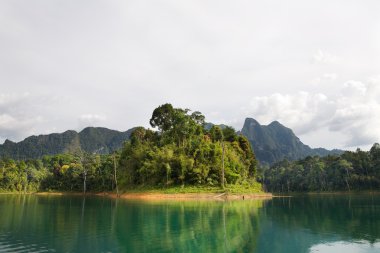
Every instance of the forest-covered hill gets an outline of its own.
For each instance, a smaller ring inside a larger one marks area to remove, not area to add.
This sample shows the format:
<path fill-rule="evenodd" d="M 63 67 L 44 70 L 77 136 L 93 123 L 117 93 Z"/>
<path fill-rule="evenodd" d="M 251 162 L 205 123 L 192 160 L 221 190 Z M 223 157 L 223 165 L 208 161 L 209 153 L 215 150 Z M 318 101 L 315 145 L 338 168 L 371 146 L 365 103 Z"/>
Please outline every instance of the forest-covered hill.
<path fill-rule="evenodd" d="M 72 153 L 78 150 L 84 151 L 88 153 L 107 154 L 112 152 L 121 148 L 123 144 L 129 137 L 133 129 L 123 132 L 97 127 L 88 127 L 79 132 L 69 130 L 62 133 L 56 133 L 45 135 L 31 136 L 22 141 L 17 143 L 7 140 L 0 147 L 0 157 L 9 158 L 20 160 L 25 159 L 33 159 L 40 158 L 45 155 L 53 155 L 65 153 Z"/>

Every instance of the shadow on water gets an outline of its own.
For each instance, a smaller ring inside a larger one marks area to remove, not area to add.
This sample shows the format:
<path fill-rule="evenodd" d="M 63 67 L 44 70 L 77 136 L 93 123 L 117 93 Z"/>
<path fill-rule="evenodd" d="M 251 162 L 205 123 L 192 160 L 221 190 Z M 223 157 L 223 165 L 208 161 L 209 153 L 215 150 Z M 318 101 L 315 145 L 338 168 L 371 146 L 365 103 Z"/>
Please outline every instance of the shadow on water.
<path fill-rule="evenodd" d="M 145 202 L 109 199 L 99 197 L 61 196 L 4 195 L 0 197 L 0 252 L 275 252 L 315 252 L 319 249 L 329 253 L 326 247 L 337 249 L 343 248 L 348 252 L 356 247 L 370 246 L 374 251 L 363 249 L 359 252 L 373 252 L 379 250 L 380 226 L 380 195 L 352 195 L 334 196 L 330 195 L 300 196 L 289 198 L 276 198 L 272 200 L 262 200 L 219 202 L 197 201 L 192 202 L 162 201 Z"/>

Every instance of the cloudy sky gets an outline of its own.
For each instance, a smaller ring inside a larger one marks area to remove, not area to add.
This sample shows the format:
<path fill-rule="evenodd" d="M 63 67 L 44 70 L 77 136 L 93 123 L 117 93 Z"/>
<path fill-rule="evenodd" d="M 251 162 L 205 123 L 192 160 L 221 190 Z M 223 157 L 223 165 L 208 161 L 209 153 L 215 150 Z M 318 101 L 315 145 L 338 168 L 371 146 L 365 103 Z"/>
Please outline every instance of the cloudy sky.
<path fill-rule="evenodd" d="M 165 102 L 203 112 L 209 121 L 229 124 L 240 130 L 246 117 L 252 117 L 266 125 L 274 119 L 293 129 L 303 142 L 313 147 L 340 148 L 367 148 L 380 139 L 380 0 L 293 0 L 287 1 L 275 0 L 194 0 L 190 1 L 174 0 L 81 0 L 0 0 L 0 144 L 6 139 L 19 141 L 30 135 L 64 131 L 68 129 L 80 130 L 86 126 L 103 126 L 124 131 L 136 125 L 147 126 L 152 110 L 157 106 Z"/>

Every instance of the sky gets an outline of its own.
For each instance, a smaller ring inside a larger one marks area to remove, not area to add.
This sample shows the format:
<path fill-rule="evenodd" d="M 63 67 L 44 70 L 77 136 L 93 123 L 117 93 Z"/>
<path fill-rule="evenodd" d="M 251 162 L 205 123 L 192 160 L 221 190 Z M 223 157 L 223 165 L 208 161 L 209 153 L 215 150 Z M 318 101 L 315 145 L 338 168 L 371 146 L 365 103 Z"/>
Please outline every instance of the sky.
<path fill-rule="evenodd" d="M 246 117 L 256 118 L 262 125 L 277 120 L 294 131 L 301 141 L 313 147 L 352 149 L 359 147 L 367 149 L 380 139 L 380 0 L 264 0 L 194 0 L 190 1 L 176 0 L 33 0 L 0 0 L 0 144 L 6 139 L 19 142 L 28 136 L 64 131 L 69 129 L 80 130 L 87 126 L 100 126 L 124 131 L 135 126 L 147 126 L 153 109 L 167 101 L 177 107 L 201 111 L 209 122 L 229 124 L 240 131 Z"/>

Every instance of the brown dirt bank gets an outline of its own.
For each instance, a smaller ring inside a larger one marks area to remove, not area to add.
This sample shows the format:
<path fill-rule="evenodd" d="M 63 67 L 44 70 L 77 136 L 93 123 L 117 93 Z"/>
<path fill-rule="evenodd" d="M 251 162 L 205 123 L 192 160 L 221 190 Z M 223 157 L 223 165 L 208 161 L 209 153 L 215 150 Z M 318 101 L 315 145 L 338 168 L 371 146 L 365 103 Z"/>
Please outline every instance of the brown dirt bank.
<path fill-rule="evenodd" d="M 270 199 L 274 197 L 271 193 L 242 193 L 240 194 L 232 193 L 172 193 L 146 192 L 131 192 L 121 193 L 118 197 L 116 193 L 110 192 L 88 192 L 84 195 L 89 196 L 95 196 L 115 198 L 134 200 L 174 200 L 178 201 L 195 200 L 242 200 L 265 199 Z M 3 193 L 6 194 L 21 194 L 47 196 L 83 196 L 83 193 L 79 192 L 34 192 L 30 193 Z"/>
<path fill-rule="evenodd" d="M 218 193 L 148 193 L 150 192 L 144 193 L 139 192 L 135 193 L 131 192 L 123 193 L 118 196 L 114 193 L 107 192 L 103 192 L 97 193 L 90 192 L 85 194 L 88 196 L 99 196 L 115 198 L 137 200 L 200 200 L 237 200 L 260 199 L 270 199 L 273 197 L 271 193 L 254 193 L 240 194 Z M 76 192 L 36 192 L 35 195 L 49 196 L 61 196 L 65 195 L 82 196 L 84 193 Z"/>
<path fill-rule="evenodd" d="M 119 194 L 119 198 L 124 199 L 147 200 L 206 200 L 235 200 L 256 199 L 268 199 L 272 198 L 272 194 L 268 193 L 249 194 L 239 194 L 217 193 L 160 193 L 124 193 L 120 195 Z M 109 197 L 117 198 L 116 194 L 113 193 L 108 195 Z"/>

